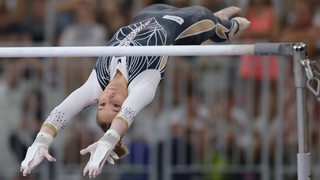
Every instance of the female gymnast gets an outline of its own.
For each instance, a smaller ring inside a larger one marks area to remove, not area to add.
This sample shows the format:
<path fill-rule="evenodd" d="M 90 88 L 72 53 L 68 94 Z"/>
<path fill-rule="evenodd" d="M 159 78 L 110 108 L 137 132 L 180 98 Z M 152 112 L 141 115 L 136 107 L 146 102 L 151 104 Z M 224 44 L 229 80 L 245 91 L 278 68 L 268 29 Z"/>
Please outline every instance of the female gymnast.
<path fill-rule="evenodd" d="M 88 172 L 89 177 L 95 177 L 100 174 L 106 161 L 114 165 L 114 160 L 126 154 L 127 151 L 125 147 L 119 143 L 121 138 L 129 128 L 138 112 L 152 101 L 158 86 L 163 77 L 168 57 L 164 56 L 142 56 L 138 57 L 128 56 L 108 56 L 106 57 L 99 57 L 87 81 L 79 88 L 74 91 L 60 104 L 52 110 L 43 124 L 33 144 L 29 147 L 25 158 L 21 164 L 21 171 L 24 177 L 41 163 L 44 158 L 51 162 L 56 160 L 48 152 L 48 150 L 58 132 L 65 128 L 71 118 L 81 111 L 84 108 L 98 102 L 97 118 L 96 120 L 98 124 L 105 133 L 100 139 L 79 152 L 83 155 L 90 152 L 90 158 L 83 172 L 84 177 Z M 232 39 L 248 27 L 250 23 L 247 19 L 235 16 L 240 12 L 240 8 L 234 7 L 229 7 L 221 10 L 213 14 L 211 11 L 204 7 L 198 6 L 179 8 L 164 4 L 154 4 L 144 9 L 133 19 L 132 23 L 119 29 L 108 43 L 107 46 L 150 46 L 173 45 L 199 45 L 203 42 L 209 39 L 215 42 L 221 42 Z"/>

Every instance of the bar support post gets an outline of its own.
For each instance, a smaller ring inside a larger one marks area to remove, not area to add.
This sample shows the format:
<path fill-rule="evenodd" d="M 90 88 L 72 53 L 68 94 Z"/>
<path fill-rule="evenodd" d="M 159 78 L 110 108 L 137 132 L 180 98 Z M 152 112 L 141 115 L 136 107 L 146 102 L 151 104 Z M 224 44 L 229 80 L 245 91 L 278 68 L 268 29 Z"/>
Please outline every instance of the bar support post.
<path fill-rule="evenodd" d="M 297 172 L 298 174 L 298 180 L 311 180 L 311 164 L 310 160 L 309 141 L 309 125 L 307 113 L 306 92 L 306 75 L 302 65 L 300 61 L 306 59 L 307 53 L 307 48 L 305 44 L 301 43 L 293 44 L 293 66 L 295 82 L 296 93 L 297 115 L 298 141 L 297 167 L 298 168 Z"/>

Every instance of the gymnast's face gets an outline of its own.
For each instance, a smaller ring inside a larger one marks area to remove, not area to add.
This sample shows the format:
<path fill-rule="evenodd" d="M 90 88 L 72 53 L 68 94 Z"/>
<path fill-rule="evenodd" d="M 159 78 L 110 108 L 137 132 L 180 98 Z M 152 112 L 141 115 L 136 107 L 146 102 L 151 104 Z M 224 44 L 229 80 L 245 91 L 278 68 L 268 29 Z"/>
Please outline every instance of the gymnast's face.
<path fill-rule="evenodd" d="M 120 84 L 116 82 L 110 82 L 110 83 L 105 89 L 101 95 L 100 94 L 98 105 L 97 119 L 97 123 L 101 128 L 104 132 L 110 128 L 112 121 L 117 114 L 118 114 L 121 109 L 123 103 L 128 95 L 128 93 L 126 88 L 122 88 L 121 84 Z"/>

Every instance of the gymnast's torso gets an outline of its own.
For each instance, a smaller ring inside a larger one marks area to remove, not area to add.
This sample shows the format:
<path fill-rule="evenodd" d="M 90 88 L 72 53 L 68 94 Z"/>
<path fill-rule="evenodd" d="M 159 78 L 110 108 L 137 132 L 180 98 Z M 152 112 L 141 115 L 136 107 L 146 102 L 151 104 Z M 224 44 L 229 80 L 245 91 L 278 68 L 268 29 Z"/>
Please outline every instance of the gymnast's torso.
<path fill-rule="evenodd" d="M 231 33 L 235 33 L 238 27 L 235 22 L 227 21 L 222 21 L 214 16 L 211 11 L 203 7 L 198 6 L 194 6 L 183 8 L 178 8 L 164 4 L 154 4 L 144 9 L 133 19 L 132 23 L 119 29 L 108 43 L 107 46 L 149 46 L 172 45 L 197 45 L 208 39 L 211 39 L 218 42 L 228 40 Z M 158 70 L 162 79 L 164 75 L 165 65 L 167 61 L 167 57 L 155 56 L 146 56 L 136 57 L 128 56 L 124 58 L 107 56 L 105 57 L 99 57 L 95 67 L 99 84 L 103 90 L 112 78 L 111 67 L 120 66 L 124 65 L 128 72 L 122 73 L 128 76 L 127 77 L 129 84 L 142 72 L 148 69 L 153 69 Z M 224 29 L 229 29 L 229 31 L 224 34 L 214 30 Z"/>

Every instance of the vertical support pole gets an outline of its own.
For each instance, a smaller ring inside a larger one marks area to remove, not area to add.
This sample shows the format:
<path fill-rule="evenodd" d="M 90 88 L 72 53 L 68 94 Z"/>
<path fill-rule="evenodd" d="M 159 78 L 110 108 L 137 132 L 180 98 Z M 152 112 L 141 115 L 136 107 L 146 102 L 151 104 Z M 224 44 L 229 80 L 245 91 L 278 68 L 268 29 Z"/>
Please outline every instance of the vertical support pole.
<path fill-rule="evenodd" d="M 306 92 L 306 76 L 300 61 L 306 58 L 306 45 L 302 43 L 298 43 L 293 46 L 294 73 L 296 90 L 297 106 L 297 117 L 298 139 L 298 147 L 297 162 L 297 166 L 298 180 L 311 180 L 311 165 L 310 161 L 309 140 L 309 131 L 307 115 Z"/>

